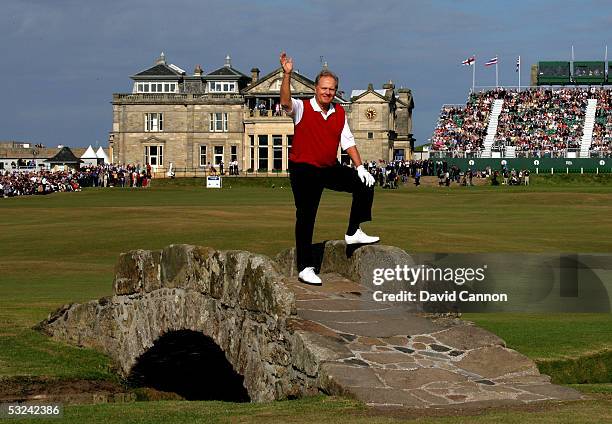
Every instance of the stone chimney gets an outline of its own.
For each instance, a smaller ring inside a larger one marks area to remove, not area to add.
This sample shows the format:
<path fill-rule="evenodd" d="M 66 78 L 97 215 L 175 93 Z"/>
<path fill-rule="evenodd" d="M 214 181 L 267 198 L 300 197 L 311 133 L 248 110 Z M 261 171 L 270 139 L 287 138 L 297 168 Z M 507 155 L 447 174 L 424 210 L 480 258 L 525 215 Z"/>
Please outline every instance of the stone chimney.
<path fill-rule="evenodd" d="M 160 56 L 156 59 L 155 64 L 155 65 L 166 64 L 166 61 L 164 52 L 161 52 Z"/>
<path fill-rule="evenodd" d="M 229 54 L 225 57 L 225 62 L 224 66 L 229 68 L 230 66 L 231 68 L 231 58 Z"/>
<path fill-rule="evenodd" d="M 382 88 L 386 90 L 389 89 L 393 90 L 395 87 L 395 86 L 392 81 L 393 80 L 389 80 L 389 82 L 384 84 L 383 84 Z"/>
<path fill-rule="evenodd" d="M 201 65 L 197 64 L 195 67 L 194 72 L 194 76 L 202 76 L 203 74 L 203 68 L 202 70 Z"/>
<path fill-rule="evenodd" d="M 410 89 L 404 88 L 400 88 L 398 91 L 398 96 L 400 100 L 410 106 L 412 98 L 412 94 Z"/>
<path fill-rule="evenodd" d="M 260 72 L 259 68 L 254 67 L 254 68 L 251 69 L 252 81 L 250 82 L 255 83 L 258 81 Z"/>

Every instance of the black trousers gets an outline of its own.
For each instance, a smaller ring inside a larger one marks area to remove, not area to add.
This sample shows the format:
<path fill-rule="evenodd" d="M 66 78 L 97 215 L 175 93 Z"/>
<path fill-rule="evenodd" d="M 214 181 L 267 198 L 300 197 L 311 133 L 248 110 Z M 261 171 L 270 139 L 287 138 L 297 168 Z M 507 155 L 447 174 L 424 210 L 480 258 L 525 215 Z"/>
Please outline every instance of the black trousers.
<path fill-rule="evenodd" d="M 371 221 L 371 214 L 374 192 L 374 188 L 366 186 L 359 178 L 356 170 L 339 164 L 331 167 L 319 168 L 308 164 L 289 162 L 290 180 L 296 208 L 295 238 L 296 242 L 296 255 L 298 271 L 315 266 L 312 253 L 312 241 L 316 216 L 321 196 L 324 188 L 339 191 L 352 193 L 353 197 L 349 219 L 349 223 L 357 226 L 363 222 Z"/>

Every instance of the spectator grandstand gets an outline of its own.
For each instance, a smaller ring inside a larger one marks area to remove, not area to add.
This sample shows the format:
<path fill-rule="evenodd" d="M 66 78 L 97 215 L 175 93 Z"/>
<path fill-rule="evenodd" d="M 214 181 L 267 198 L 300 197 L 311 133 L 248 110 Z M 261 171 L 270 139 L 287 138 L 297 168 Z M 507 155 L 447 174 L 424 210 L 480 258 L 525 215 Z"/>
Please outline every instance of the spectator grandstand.
<path fill-rule="evenodd" d="M 482 143 L 486 135 L 486 130 L 492 101 L 496 98 L 494 92 L 482 92 L 480 93 L 471 93 L 468 99 L 466 106 L 452 105 L 444 105 L 441 112 L 439 121 L 434 133 L 432 140 L 432 144 L 433 150 L 449 152 L 450 155 L 470 156 L 480 151 L 483 147 Z"/>
<path fill-rule="evenodd" d="M 465 106 L 443 105 L 431 142 L 432 157 L 457 157 L 462 158 L 491 157 L 491 150 L 495 157 L 610 157 L 612 153 L 612 92 L 610 88 L 560 88 L 540 87 L 519 91 L 500 88 L 470 94 Z M 498 117 L 491 112 L 495 101 L 500 102 L 501 110 Z M 488 152 L 484 142 L 487 137 L 492 141 Z"/>
<path fill-rule="evenodd" d="M 612 157 L 612 91 L 608 90 L 598 90 L 597 95 L 597 107 L 593 135 L 593 139 L 591 147 L 591 152 L 596 152 L 598 157 Z"/>

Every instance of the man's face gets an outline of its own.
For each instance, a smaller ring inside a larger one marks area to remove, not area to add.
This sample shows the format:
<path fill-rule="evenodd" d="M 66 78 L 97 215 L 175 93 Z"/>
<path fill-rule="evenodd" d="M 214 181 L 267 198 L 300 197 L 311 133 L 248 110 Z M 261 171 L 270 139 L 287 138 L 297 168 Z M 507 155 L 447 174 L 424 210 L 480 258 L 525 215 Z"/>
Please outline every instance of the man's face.
<path fill-rule="evenodd" d="M 336 82 L 334 78 L 330 76 L 325 76 L 320 78 L 318 83 L 315 87 L 315 97 L 318 104 L 322 107 L 328 107 L 331 103 L 335 96 L 336 92 Z"/>

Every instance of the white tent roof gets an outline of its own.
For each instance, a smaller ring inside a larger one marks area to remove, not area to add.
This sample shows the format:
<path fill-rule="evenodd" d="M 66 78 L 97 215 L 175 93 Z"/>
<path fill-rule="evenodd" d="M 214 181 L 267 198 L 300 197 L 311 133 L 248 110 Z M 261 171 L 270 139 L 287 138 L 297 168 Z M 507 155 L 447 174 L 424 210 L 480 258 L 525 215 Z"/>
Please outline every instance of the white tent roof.
<path fill-rule="evenodd" d="M 83 159 L 93 159 L 97 158 L 97 156 L 93 149 L 91 145 L 89 145 L 89 146 L 86 150 L 81 156 L 80 158 Z"/>
<path fill-rule="evenodd" d="M 105 163 L 109 163 L 110 162 L 108 157 L 106 153 L 104 151 L 102 147 L 98 147 L 100 148 L 95 152 L 97 158 L 103 158 Z"/>

